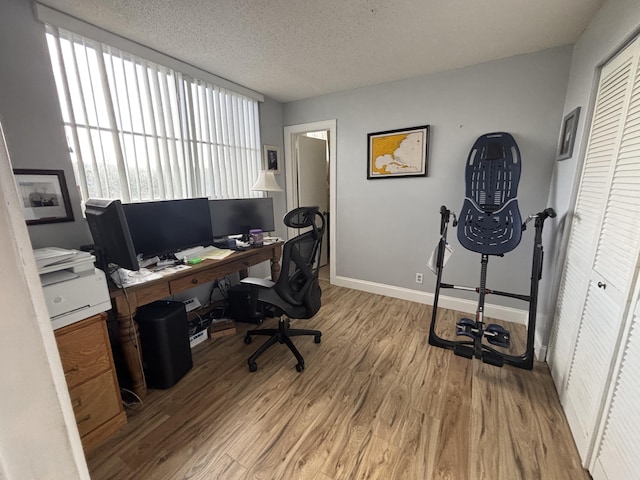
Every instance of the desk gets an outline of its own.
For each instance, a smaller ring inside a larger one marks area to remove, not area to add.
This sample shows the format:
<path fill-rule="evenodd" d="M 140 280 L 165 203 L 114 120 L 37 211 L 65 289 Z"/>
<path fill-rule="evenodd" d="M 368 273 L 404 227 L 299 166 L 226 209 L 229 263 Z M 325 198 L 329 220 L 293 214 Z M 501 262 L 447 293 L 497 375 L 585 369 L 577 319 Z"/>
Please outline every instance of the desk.
<path fill-rule="evenodd" d="M 270 260 L 271 266 L 271 278 L 275 281 L 279 276 L 281 267 L 279 262 L 282 252 L 282 242 L 234 253 L 223 260 L 206 260 L 185 270 L 154 280 L 122 289 L 115 287 L 110 288 L 110 297 L 119 325 L 119 341 L 133 384 L 132 389 L 141 398 L 145 398 L 147 390 L 141 365 L 141 355 L 139 355 L 139 333 L 137 323 L 133 320 L 139 307 L 214 280 L 222 278 L 227 275 L 238 272 L 242 278 L 246 277 L 248 267 Z"/>

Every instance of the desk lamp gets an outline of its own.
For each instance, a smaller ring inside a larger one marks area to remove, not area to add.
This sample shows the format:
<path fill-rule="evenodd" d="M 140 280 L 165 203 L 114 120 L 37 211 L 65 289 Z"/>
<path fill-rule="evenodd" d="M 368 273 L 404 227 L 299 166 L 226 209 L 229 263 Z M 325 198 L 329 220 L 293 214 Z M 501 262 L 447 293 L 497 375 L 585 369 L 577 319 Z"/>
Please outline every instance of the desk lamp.
<path fill-rule="evenodd" d="M 263 191 L 267 192 L 271 191 L 276 192 L 281 192 L 283 191 L 278 184 L 272 171 L 266 171 L 262 170 L 253 186 L 249 189 L 252 191 Z"/>

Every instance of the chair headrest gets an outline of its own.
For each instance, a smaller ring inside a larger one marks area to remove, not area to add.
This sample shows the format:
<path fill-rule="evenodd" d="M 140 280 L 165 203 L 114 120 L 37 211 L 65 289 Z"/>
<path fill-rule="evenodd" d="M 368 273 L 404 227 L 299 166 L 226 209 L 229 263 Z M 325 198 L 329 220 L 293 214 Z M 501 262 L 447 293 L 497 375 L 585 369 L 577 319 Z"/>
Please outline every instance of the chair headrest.
<path fill-rule="evenodd" d="M 294 228 L 304 228 L 310 226 L 316 226 L 316 215 L 319 214 L 319 206 L 306 206 L 294 209 L 287 213 L 282 221 L 289 227 Z"/>

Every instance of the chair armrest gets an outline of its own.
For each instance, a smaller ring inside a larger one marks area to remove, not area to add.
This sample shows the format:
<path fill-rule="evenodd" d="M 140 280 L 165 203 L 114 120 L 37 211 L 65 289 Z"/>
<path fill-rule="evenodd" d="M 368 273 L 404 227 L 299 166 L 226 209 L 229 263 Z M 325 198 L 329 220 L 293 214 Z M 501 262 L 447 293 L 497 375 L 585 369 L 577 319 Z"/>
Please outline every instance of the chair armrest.
<path fill-rule="evenodd" d="M 241 280 L 241 283 L 246 284 L 258 286 L 264 288 L 270 288 L 275 285 L 275 282 L 269 280 L 256 277 L 248 277 Z"/>

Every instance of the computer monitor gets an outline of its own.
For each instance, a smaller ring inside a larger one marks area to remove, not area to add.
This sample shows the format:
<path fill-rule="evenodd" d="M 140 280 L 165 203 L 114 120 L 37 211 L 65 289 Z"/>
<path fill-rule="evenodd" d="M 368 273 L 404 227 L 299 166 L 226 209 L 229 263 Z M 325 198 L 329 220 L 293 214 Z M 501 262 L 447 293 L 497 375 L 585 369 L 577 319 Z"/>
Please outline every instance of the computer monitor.
<path fill-rule="evenodd" d="M 212 245 L 212 234 L 211 219 L 209 211 L 209 203 L 207 198 L 184 199 L 123 204 L 123 208 L 131 234 L 135 251 L 144 258 L 167 255 L 190 247 Z"/>
<path fill-rule="evenodd" d="M 98 265 L 105 269 L 108 263 L 113 263 L 123 268 L 136 271 L 140 269 L 132 239 L 120 200 L 98 199 L 89 199 L 85 205 L 85 213 L 89 227 L 95 246 L 96 256 L 98 260 Z"/>
<path fill-rule="evenodd" d="M 273 198 L 265 198 L 229 199 L 209 200 L 209 207 L 211 215 L 211 220 L 214 238 L 218 238 L 233 235 L 248 235 L 250 229 L 260 229 L 264 232 L 270 232 L 275 230 L 274 221 Z"/>

